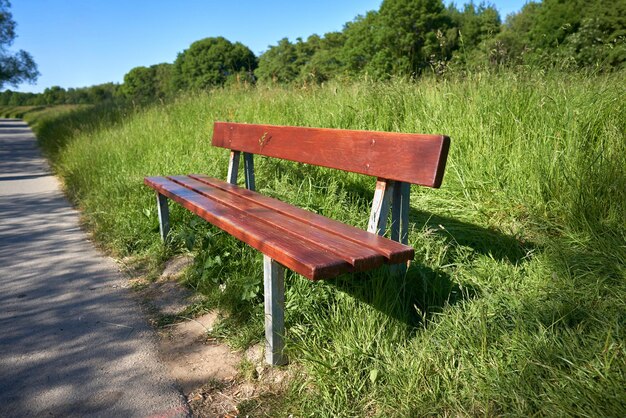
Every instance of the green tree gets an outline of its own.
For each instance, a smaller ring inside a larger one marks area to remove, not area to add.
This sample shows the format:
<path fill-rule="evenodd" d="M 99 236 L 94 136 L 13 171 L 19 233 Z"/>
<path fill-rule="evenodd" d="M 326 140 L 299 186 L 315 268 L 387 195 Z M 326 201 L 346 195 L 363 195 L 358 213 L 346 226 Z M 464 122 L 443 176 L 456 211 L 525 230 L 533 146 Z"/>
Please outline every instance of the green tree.
<path fill-rule="evenodd" d="M 43 93 L 43 99 L 44 103 L 48 105 L 59 104 L 66 104 L 66 90 L 59 86 L 51 86 L 53 87 L 46 88 Z"/>
<path fill-rule="evenodd" d="M 441 0 L 384 0 L 380 8 L 379 16 L 380 22 L 376 40 L 377 50 L 370 64 L 371 71 L 380 75 L 393 74 L 402 74 L 406 75 L 417 74 L 430 66 L 436 61 L 448 59 L 451 53 L 450 46 L 445 40 L 448 29 L 452 28 L 452 22 Z"/>
<path fill-rule="evenodd" d="M 119 84 L 111 83 L 105 83 L 101 84 L 92 86 L 85 88 L 87 95 L 88 99 L 88 103 L 94 104 L 113 101 L 116 98 L 120 96 L 120 88 Z"/>
<path fill-rule="evenodd" d="M 497 9 L 493 6 L 482 3 L 477 5 L 472 2 L 465 4 L 462 11 L 458 11 L 453 5 L 447 9 L 453 21 L 453 24 L 458 28 L 459 36 L 459 42 L 461 47 L 469 50 L 476 48 L 480 44 L 485 41 L 496 36 L 500 32 L 502 23 Z"/>
<path fill-rule="evenodd" d="M 15 30 L 16 24 L 9 10 L 11 5 L 8 0 L 0 0 L 0 88 L 7 84 L 15 86 L 23 82 L 35 82 L 39 74 L 36 64 L 30 54 L 22 50 L 12 53 L 7 50 L 12 44 L 16 36 Z"/>
<path fill-rule="evenodd" d="M 140 66 L 132 69 L 124 76 L 124 80 L 121 91 L 124 97 L 138 103 L 145 103 L 155 100 L 157 93 L 157 88 L 155 80 L 155 68 Z"/>
<path fill-rule="evenodd" d="M 451 32 L 450 41 L 455 52 L 453 54 L 453 61 L 454 65 L 460 65 L 464 68 L 478 68 L 486 66 L 490 64 L 491 51 L 494 49 L 493 41 L 500 32 L 502 25 L 499 13 L 493 6 L 482 3 L 477 5 L 471 2 L 464 5 L 463 10 L 459 11 L 453 4 L 448 7 L 448 12 L 456 29 Z"/>
<path fill-rule="evenodd" d="M 162 100 L 172 95 L 174 90 L 172 76 L 173 64 L 163 63 L 146 67 L 142 66 L 131 69 L 124 77 L 124 82 L 121 88 L 121 92 L 122 96 L 137 103 L 148 103 L 157 100 Z"/>
<path fill-rule="evenodd" d="M 239 42 L 233 43 L 222 37 L 212 37 L 203 39 L 195 42 L 186 50 L 179 54 L 174 63 L 173 74 L 175 86 L 182 89 L 205 89 L 209 87 L 223 85 L 227 80 L 238 77 L 250 78 L 257 65 L 256 57 L 250 49 Z"/>
<path fill-rule="evenodd" d="M 320 83 L 328 80 L 338 75 L 344 71 L 345 64 L 342 59 L 342 51 L 346 38 L 343 32 L 332 32 L 325 34 L 323 39 L 316 35 L 310 36 L 307 40 L 307 44 L 309 44 L 311 53 L 307 58 L 301 69 L 300 74 L 302 80 Z"/>
<path fill-rule="evenodd" d="M 500 62 L 532 64 L 541 66 L 584 67 L 597 66 L 607 70 L 623 66 L 626 62 L 626 0 L 545 0 L 540 3 L 527 3 L 519 13 L 509 16 L 500 35 L 496 39 L 494 43 L 497 47 Z"/>
<path fill-rule="evenodd" d="M 342 48 L 341 56 L 344 68 L 348 73 L 354 75 L 364 72 L 366 68 L 376 53 L 377 48 L 376 41 L 377 34 L 380 29 L 379 16 L 377 11 L 370 11 L 365 15 L 358 15 L 352 22 L 348 22 L 344 27 L 345 42 Z"/>
<path fill-rule="evenodd" d="M 267 51 L 260 56 L 258 67 L 255 72 L 255 76 L 262 82 L 283 83 L 288 83 L 296 80 L 300 73 L 300 66 L 297 47 L 287 38 L 283 38 L 274 46 L 270 46 Z"/>
<path fill-rule="evenodd" d="M 173 95 L 174 91 L 173 78 L 173 64 L 167 63 L 162 63 L 151 66 L 154 72 L 154 81 L 156 98 L 160 99 L 164 99 Z"/>

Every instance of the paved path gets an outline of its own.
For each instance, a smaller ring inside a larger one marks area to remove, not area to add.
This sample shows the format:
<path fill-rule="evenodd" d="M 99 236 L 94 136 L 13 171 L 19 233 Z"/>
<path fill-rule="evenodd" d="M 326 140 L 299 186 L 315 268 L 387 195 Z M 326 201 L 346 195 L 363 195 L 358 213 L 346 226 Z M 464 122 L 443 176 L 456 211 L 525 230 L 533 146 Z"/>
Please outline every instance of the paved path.
<path fill-rule="evenodd" d="M 78 225 L 78 213 L 70 207 L 36 147 L 34 136 L 26 124 L 19 120 L 0 120 L 0 417 L 24 417 L 31 416 L 176 417 L 188 415 L 188 409 L 182 396 L 157 360 L 154 337 L 138 307 L 122 286 L 124 282 L 112 261 L 98 253 Z"/>

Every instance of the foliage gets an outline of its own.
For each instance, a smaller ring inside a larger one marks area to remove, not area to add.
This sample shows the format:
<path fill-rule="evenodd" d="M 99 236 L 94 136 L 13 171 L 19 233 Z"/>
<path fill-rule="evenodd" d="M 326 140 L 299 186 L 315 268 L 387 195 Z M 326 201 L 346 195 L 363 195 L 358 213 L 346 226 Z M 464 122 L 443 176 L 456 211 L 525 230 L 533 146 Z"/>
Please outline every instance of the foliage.
<path fill-rule="evenodd" d="M 6 49 L 11 46 L 16 36 L 15 30 L 16 24 L 9 9 L 11 5 L 8 0 L 0 0 L 0 89 L 7 84 L 15 86 L 24 82 L 34 82 L 39 75 L 36 64 L 30 54 L 24 50 L 20 50 L 14 53 L 10 52 Z"/>
<path fill-rule="evenodd" d="M 593 77 L 559 72 L 511 71 L 504 69 L 494 74 L 486 72 L 442 79 L 424 78 L 418 84 L 402 78 L 379 83 L 367 79 L 347 83 L 329 82 L 304 89 L 277 86 L 254 89 L 231 87 L 181 97 L 172 102 L 141 109 L 96 108 L 37 123 L 37 132 L 72 198 L 85 210 L 84 219 L 100 243 L 119 255 L 139 254 L 160 260 L 180 251 L 194 251 L 196 263 L 185 281 L 208 298 L 206 309 L 217 307 L 231 315 L 215 332 L 238 348 L 263 341 L 262 264 L 259 253 L 201 221 L 175 203 L 171 205 L 172 244 L 164 248 L 159 242 L 154 193 L 141 184 L 145 175 L 200 172 L 224 179 L 229 153 L 207 144 L 213 120 L 450 134 L 452 141 L 447 171 L 441 190 L 412 187 L 409 244 L 415 248 L 417 257 L 405 277 L 390 277 L 384 269 L 316 284 L 289 272 L 286 282 L 287 349 L 292 364 L 300 371 L 281 410 L 273 411 L 272 416 L 477 416 L 623 416 L 626 406 L 622 390 L 626 385 L 626 248 L 625 119 L 623 72 Z M 364 229 L 375 180 L 368 177 L 266 158 L 255 159 L 258 191 Z"/>
<path fill-rule="evenodd" d="M 163 99 L 173 94 L 172 68 L 172 64 L 163 63 L 147 67 L 136 67 L 130 70 L 124 77 L 124 82 L 120 91 L 124 97 L 136 103 L 149 103 L 158 99 Z"/>
<path fill-rule="evenodd" d="M 540 3 L 528 2 L 519 13 L 511 15 L 503 26 L 497 10 L 490 4 L 469 2 L 459 9 L 453 4 L 444 9 L 442 0 L 385 0 L 378 11 L 371 11 L 347 23 L 342 32 L 311 36 L 305 41 L 299 38 L 292 44 L 286 37 L 268 49 L 261 57 L 257 76 L 261 82 L 286 83 L 324 82 L 332 79 L 366 74 L 377 79 L 384 79 L 394 76 L 419 76 L 427 69 L 441 76 L 450 70 L 459 71 L 499 68 L 503 66 L 531 65 L 540 68 L 558 67 L 564 69 L 594 68 L 609 71 L 622 67 L 626 60 L 626 0 L 610 1 L 603 0 L 583 1 L 546 0 Z"/>
<path fill-rule="evenodd" d="M 346 38 L 344 47 L 342 51 L 342 56 L 344 60 L 346 70 L 349 74 L 356 75 L 364 72 L 366 67 L 376 52 L 375 43 L 375 37 L 378 30 L 378 12 L 374 11 L 370 11 L 364 16 L 357 16 L 352 22 L 348 22 L 344 27 L 344 31 Z"/>
<path fill-rule="evenodd" d="M 277 83 L 287 83 L 293 81 L 298 77 L 300 70 L 299 66 L 302 58 L 298 56 L 298 52 L 295 45 L 288 40 L 288 38 L 283 38 L 278 42 L 276 46 L 270 47 L 267 52 L 263 54 L 259 60 L 259 65 L 255 72 L 256 77 L 261 81 Z M 302 43 L 301 38 L 298 42 Z"/>
<path fill-rule="evenodd" d="M 6 90 L 0 93 L 0 105 L 5 106 L 27 106 L 50 105 L 73 104 L 98 104 L 110 102 L 120 97 L 119 88 L 119 84 L 109 83 L 82 88 L 73 88 L 65 89 L 59 86 L 53 86 L 45 89 L 43 93 L 38 94 L 17 92 Z"/>
<path fill-rule="evenodd" d="M 222 37 L 213 37 L 194 42 L 188 49 L 179 54 L 174 63 L 173 75 L 176 88 L 198 90 L 221 85 L 234 78 L 238 78 L 242 81 L 249 79 L 257 64 L 256 58 L 250 49 L 239 42 L 233 43 Z"/>
<path fill-rule="evenodd" d="M 401 76 L 415 78 L 430 74 L 441 76 L 485 70 L 492 71 L 505 67 L 545 69 L 613 71 L 626 65 L 626 0 L 570 0 L 547 0 L 527 3 L 520 12 L 509 16 L 503 25 L 495 7 L 487 3 L 466 3 L 459 9 L 453 2 L 446 8 L 441 0 L 384 0 L 378 10 L 371 11 L 346 23 L 342 31 L 310 36 L 305 40 L 298 37 L 294 42 L 285 37 L 272 46 L 257 59 L 249 48 L 238 42 L 233 43 L 222 37 L 207 38 L 196 42 L 179 54 L 175 62 L 133 68 L 125 75 L 122 87 L 100 86 L 65 90 L 55 85 L 40 95 L 5 92 L 0 94 L 0 105 L 33 105 L 71 103 L 96 103 L 119 98 L 138 104 L 149 104 L 156 101 L 174 100 L 177 95 L 190 90 L 201 90 L 229 84 L 288 84 L 309 85 L 365 76 L 380 80 Z M 99 99 L 95 89 L 102 93 Z"/>
<path fill-rule="evenodd" d="M 445 41 L 445 37 L 452 24 L 450 17 L 446 14 L 442 0 L 384 0 L 380 7 L 378 28 L 376 32 L 375 43 L 376 52 L 368 66 L 371 73 L 381 76 L 394 75 L 414 75 L 418 74 L 438 61 L 450 59 L 451 51 Z"/>
<path fill-rule="evenodd" d="M 611 70 L 623 66 L 626 62 L 626 0 L 595 0 L 591 1 L 577 0 L 566 1 L 558 0 L 545 0 L 540 3 L 529 3 L 517 14 L 508 19 L 501 34 L 494 40 L 500 43 L 505 61 L 545 66 L 552 66 L 580 68 L 599 68 L 603 70 Z"/>

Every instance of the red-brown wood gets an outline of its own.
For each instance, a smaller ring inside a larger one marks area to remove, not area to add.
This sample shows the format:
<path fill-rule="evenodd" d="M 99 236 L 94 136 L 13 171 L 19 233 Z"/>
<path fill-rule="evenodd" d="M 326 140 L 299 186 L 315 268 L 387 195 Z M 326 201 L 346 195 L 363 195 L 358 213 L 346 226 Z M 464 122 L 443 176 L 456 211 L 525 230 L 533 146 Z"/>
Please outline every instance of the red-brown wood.
<path fill-rule="evenodd" d="M 357 173 L 432 187 L 440 187 L 443 177 L 450 141 L 448 136 L 367 131 L 262 125 L 220 122 L 215 122 L 212 142 L 214 146 L 343 170 Z"/>
<path fill-rule="evenodd" d="M 296 235 L 288 234 L 254 218 L 250 218 L 245 212 L 219 203 L 182 186 L 164 177 L 147 177 L 143 182 L 155 190 L 180 204 L 187 209 L 237 238 L 243 241 L 290 269 L 312 280 L 316 280 L 334 277 L 342 273 L 354 271 L 354 267 L 341 258 L 323 248 L 301 239 Z"/>
<path fill-rule="evenodd" d="M 357 244 L 374 250 L 382 255 L 387 263 L 401 263 L 414 259 L 414 248 L 368 232 L 326 217 L 305 210 L 246 189 L 238 187 L 223 181 L 203 175 L 194 174 L 189 176 L 208 185 L 249 200 L 289 217 L 293 218 L 319 229 L 327 231 L 332 234 L 351 241 Z"/>
<path fill-rule="evenodd" d="M 253 199 L 246 199 L 186 176 L 170 176 L 169 179 L 208 198 L 227 206 L 244 212 L 249 218 L 269 225 L 276 230 L 286 234 L 297 236 L 302 240 L 324 248 L 354 266 L 357 271 L 362 271 L 374 268 L 383 264 L 384 258 L 382 254 L 366 246 L 359 245 L 354 242 L 343 237 L 313 226 L 297 218 L 291 217 L 262 205 L 258 203 Z"/>

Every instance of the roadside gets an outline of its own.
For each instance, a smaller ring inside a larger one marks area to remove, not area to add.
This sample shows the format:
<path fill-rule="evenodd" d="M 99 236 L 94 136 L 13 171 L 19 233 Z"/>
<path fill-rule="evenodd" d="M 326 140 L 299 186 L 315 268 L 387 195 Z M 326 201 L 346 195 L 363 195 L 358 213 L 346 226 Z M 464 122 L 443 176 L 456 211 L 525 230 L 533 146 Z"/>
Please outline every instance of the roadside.
<path fill-rule="evenodd" d="M 27 124 L 19 120 L 2 119 L 0 125 L 0 307 L 0 416 L 62 416 L 203 417 L 265 416 L 285 388 L 287 372 L 284 368 L 269 368 L 264 364 L 262 343 L 242 352 L 233 351 L 210 334 L 221 315 L 217 312 L 207 312 L 197 318 L 185 314 L 198 301 L 198 297 L 178 282 L 192 262 L 191 257 L 177 257 L 169 261 L 159 279 L 150 281 L 140 269 L 128 268 L 123 259 L 116 261 L 99 253 L 79 225 L 79 213 L 71 208 L 36 145 L 36 140 Z"/>
<path fill-rule="evenodd" d="M 189 415 L 189 409 L 174 380 L 165 371 L 158 359 L 157 342 L 139 307 L 129 296 L 125 280 L 112 260 L 99 254 L 78 225 L 79 214 L 68 203 L 36 146 L 36 139 L 23 121 L 0 119 L 0 416 L 136 416 L 180 417 Z"/>

